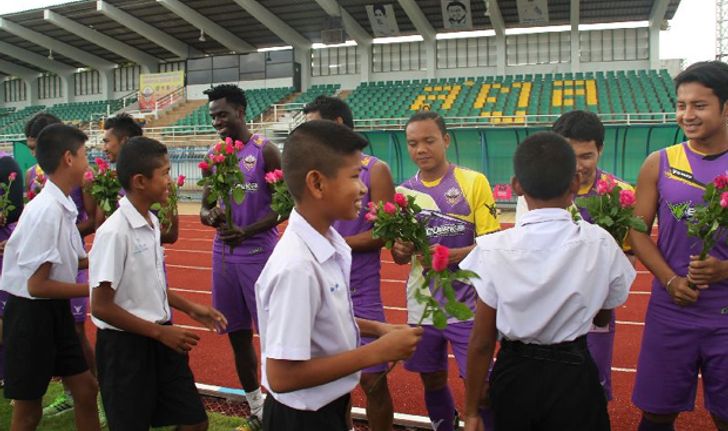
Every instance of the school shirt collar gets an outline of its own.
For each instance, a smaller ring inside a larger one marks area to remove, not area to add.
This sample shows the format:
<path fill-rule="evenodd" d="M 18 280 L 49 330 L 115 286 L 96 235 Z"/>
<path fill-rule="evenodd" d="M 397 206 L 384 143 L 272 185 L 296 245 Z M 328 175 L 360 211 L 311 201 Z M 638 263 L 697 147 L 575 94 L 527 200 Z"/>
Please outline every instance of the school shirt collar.
<path fill-rule="evenodd" d="M 540 209 L 529 210 L 520 220 L 517 224 L 517 226 L 524 226 L 529 224 L 533 224 L 557 221 L 557 222 L 566 221 L 572 221 L 572 215 L 567 210 L 560 208 L 544 208 Z"/>
<path fill-rule="evenodd" d="M 133 229 L 138 229 L 144 227 L 151 227 L 147 221 L 139 212 L 128 199 L 125 195 L 119 202 L 119 209 L 127 220 Z"/>
<path fill-rule="evenodd" d="M 288 229 L 291 229 L 302 239 L 319 263 L 323 263 L 330 259 L 337 253 L 345 255 L 351 250 L 342 237 L 330 226 L 326 236 L 322 235 L 311 226 L 294 208 L 289 217 Z"/>
<path fill-rule="evenodd" d="M 64 209 L 75 217 L 78 215 L 78 210 L 75 204 L 70 196 L 65 195 L 63 191 L 49 178 L 46 182 L 46 184 L 43 188 L 52 198 L 61 204 Z"/>

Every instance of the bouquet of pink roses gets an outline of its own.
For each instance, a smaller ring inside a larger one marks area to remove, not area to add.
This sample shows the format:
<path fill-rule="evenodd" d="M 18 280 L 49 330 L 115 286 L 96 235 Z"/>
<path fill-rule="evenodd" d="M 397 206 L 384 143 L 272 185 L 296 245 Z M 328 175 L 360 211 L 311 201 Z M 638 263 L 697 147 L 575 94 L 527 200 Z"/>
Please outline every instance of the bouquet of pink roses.
<path fill-rule="evenodd" d="M 468 320 L 474 315 L 467 305 L 457 301 L 453 285 L 453 281 L 461 281 L 465 282 L 469 279 L 478 278 L 477 274 L 464 270 L 451 271 L 448 267 L 449 257 L 449 248 L 438 244 L 431 249 L 425 228 L 426 222 L 417 219 L 417 215 L 421 212 L 421 208 L 416 204 L 413 196 L 407 197 L 397 192 L 393 202 L 369 203 L 369 212 L 364 216 L 367 220 L 374 223 L 372 237 L 384 239 L 386 247 L 391 249 L 395 240 L 413 243 L 416 252 L 422 256 L 421 260 L 424 267 L 428 268 L 425 274 L 425 280 L 419 290 L 414 293 L 417 302 L 426 306 L 419 323 L 432 316 L 433 324 L 437 329 L 444 329 L 447 325 L 448 316 L 461 320 Z M 446 300 L 444 307 L 433 296 L 441 290 Z"/>
<path fill-rule="evenodd" d="M 34 169 L 35 171 L 35 176 L 29 185 L 28 190 L 25 194 L 25 201 L 26 203 L 30 201 L 40 193 L 44 186 L 47 179 L 43 171 L 37 164 Z"/>
<path fill-rule="evenodd" d="M 224 142 L 218 142 L 213 149 L 198 165 L 203 175 L 196 185 L 208 188 L 209 192 L 207 199 L 208 205 L 219 201 L 224 207 L 226 224 L 231 230 L 233 226 L 232 215 L 232 202 L 239 204 L 243 202 L 245 195 L 244 185 L 245 181 L 244 175 L 240 169 L 238 153 L 245 147 L 241 141 L 234 141 L 228 136 Z"/>
<path fill-rule="evenodd" d="M 170 183 L 167 203 L 163 205 L 159 203 L 156 203 L 152 205 L 151 209 L 157 211 L 157 216 L 159 220 L 160 226 L 166 233 L 169 233 L 172 227 L 172 218 L 178 215 L 179 188 L 184 187 L 186 176 L 180 174 L 175 182 Z"/>
<path fill-rule="evenodd" d="M 8 177 L 7 183 L 0 183 L 0 219 L 1 217 L 4 225 L 10 213 L 16 209 L 15 206 L 11 200 L 10 195 L 11 186 L 17 177 L 17 172 L 11 172 Z"/>
<path fill-rule="evenodd" d="M 90 195 L 92 196 L 104 213 L 106 217 L 110 216 L 118 207 L 119 193 L 121 189 L 121 185 L 117 177 L 116 171 L 111 169 L 108 163 L 104 160 L 100 158 L 95 158 L 95 165 L 92 165 L 91 170 L 86 173 L 84 179 L 87 183 L 86 187 L 88 187 Z"/>
<path fill-rule="evenodd" d="M 701 240 L 702 246 L 699 259 L 704 260 L 720 238 L 728 239 L 728 204 L 728 172 L 715 178 L 713 182 L 706 185 L 703 198 L 706 204 L 703 206 L 695 206 L 695 212 L 688 225 L 688 234 Z"/>
<path fill-rule="evenodd" d="M 287 185 L 284 180 L 283 172 L 279 169 L 269 172 L 265 176 L 265 180 L 273 190 L 272 196 L 271 209 L 278 214 L 278 220 L 287 219 L 294 206 L 294 202 Z"/>
<path fill-rule="evenodd" d="M 608 231 L 613 238 L 621 245 L 625 239 L 630 228 L 643 233 L 647 233 L 647 227 L 644 220 L 634 215 L 635 193 L 631 190 L 622 189 L 613 177 L 609 176 L 606 180 L 601 179 L 597 181 L 597 192 L 596 196 L 578 197 L 575 202 L 577 207 L 586 209 L 592 219 L 593 223 L 598 225 Z"/>

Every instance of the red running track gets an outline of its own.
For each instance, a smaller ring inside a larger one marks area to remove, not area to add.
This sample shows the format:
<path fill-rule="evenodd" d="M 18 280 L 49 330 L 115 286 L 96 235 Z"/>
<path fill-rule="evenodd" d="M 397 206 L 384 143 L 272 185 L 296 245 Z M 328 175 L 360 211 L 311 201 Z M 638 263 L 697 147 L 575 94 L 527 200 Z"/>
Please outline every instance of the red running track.
<path fill-rule="evenodd" d="M 613 366 L 613 383 L 614 399 L 609 406 L 613 431 L 636 430 L 639 419 L 639 412 L 631 403 L 631 394 L 650 289 L 651 277 L 640 264 L 638 276 L 627 302 L 617 310 L 617 330 Z M 211 303 L 211 248 L 214 231 L 201 225 L 197 216 L 181 216 L 180 239 L 175 245 L 166 247 L 166 261 L 170 288 L 194 301 L 207 304 Z M 183 313 L 175 313 L 175 323 L 196 328 L 200 331 L 201 341 L 191 354 L 191 365 L 197 381 L 201 383 L 240 388 L 234 368 L 231 350 L 226 337 L 209 332 Z M 390 323 L 406 323 L 404 283 L 409 267 L 394 265 L 388 252 L 384 251 L 382 255 L 382 291 L 386 317 Z M 417 375 L 406 371 L 399 365 L 388 378 L 396 412 L 426 416 L 422 388 Z M 699 392 L 695 411 L 682 414 L 677 423 L 677 430 L 699 430 L 715 429 L 703 405 L 701 386 Z M 463 383 L 457 376 L 457 369 L 454 359 L 450 358 L 450 382 L 458 406 L 463 406 L 464 392 Z M 363 395 L 358 388 L 354 395 L 354 405 L 363 406 Z M 90 337 L 95 339 L 95 328 L 87 321 Z"/>

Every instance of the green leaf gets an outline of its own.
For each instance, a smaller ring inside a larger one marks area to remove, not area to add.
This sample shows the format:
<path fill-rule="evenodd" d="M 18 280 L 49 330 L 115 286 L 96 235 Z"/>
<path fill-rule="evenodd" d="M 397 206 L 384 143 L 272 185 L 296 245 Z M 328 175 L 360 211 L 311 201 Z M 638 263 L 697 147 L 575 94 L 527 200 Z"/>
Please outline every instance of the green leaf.
<path fill-rule="evenodd" d="M 212 204 L 216 202 L 218 198 L 217 193 L 216 193 L 213 192 L 209 194 L 207 198 L 207 202 L 208 204 Z"/>
<path fill-rule="evenodd" d="M 473 317 L 473 313 L 471 309 L 465 304 L 461 302 L 455 301 L 451 301 L 446 304 L 446 310 L 449 315 L 461 321 L 467 320 Z"/>
<path fill-rule="evenodd" d="M 630 227 L 638 232 L 647 233 L 647 228 L 646 224 L 642 218 L 636 217 L 633 216 L 628 219 L 627 222 L 629 226 Z"/>
<path fill-rule="evenodd" d="M 438 329 L 445 329 L 447 326 L 447 317 L 443 311 L 438 308 L 433 311 L 432 321 L 433 319 L 433 326 Z"/>
<path fill-rule="evenodd" d="M 242 203 L 245 197 L 245 192 L 243 188 L 241 187 L 235 187 L 232 191 L 232 196 L 235 203 L 240 204 Z"/>

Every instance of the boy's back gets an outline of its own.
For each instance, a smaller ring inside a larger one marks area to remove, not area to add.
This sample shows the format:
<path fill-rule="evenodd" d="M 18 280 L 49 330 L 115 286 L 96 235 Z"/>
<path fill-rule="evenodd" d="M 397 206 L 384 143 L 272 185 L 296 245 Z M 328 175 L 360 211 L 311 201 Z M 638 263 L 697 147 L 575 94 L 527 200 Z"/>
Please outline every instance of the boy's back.
<path fill-rule="evenodd" d="M 481 279 L 474 282 L 478 293 L 485 303 L 498 310 L 497 327 L 505 338 L 536 344 L 552 344 L 573 340 L 589 331 L 592 319 L 602 309 L 611 309 L 625 301 L 634 275 L 634 269 L 612 237 L 602 228 L 583 221 L 574 222 L 568 211 L 561 209 L 541 209 L 528 212 L 515 228 L 477 238 L 477 249 L 460 265 L 464 268 L 479 268 Z"/>

